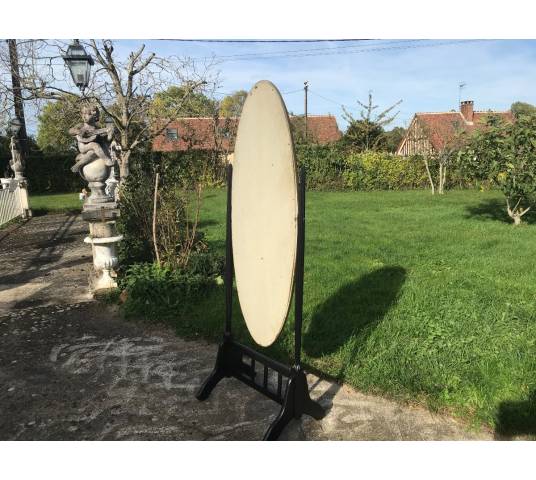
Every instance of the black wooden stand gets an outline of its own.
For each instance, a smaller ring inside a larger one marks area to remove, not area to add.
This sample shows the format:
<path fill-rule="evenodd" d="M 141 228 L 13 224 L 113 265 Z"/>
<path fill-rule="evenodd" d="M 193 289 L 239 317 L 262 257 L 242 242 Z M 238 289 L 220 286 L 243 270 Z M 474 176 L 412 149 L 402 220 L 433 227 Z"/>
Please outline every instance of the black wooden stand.
<path fill-rule="evenodd" d="M 267 430 L 263 440 L 276 440 L 292 418 L 299 419 L 303 413 L 319 419 L 324 417 L 325 411 L 319 404 L 310 398 L 306 376 L 301 365 L 302 312 L 303 308 L 304 237 L 305 221 L 305 171 L 301 169 L 298 196 L 298 227 L 297 250 L 294 290 L 295 316 L 294 353 L 294 365 L 290 367 L 234 340 L 231 331 L 234 268 L 233 262 L 231 218 L 232 166 L 228 165 L 227 170 L 228 189 L 227 194 L 226 248 L 225 289 L 226 310 L 224 338 L 219 348 L 214 369 L 195 395 L 199 401 L 206 400 L 219 381 L 226 377 L 234 377 L 282 405 L 277 417 Z M 283 377 L 287 379 L 283 387 Z M 275 372 L 275 379 L 271 372 Z"/>

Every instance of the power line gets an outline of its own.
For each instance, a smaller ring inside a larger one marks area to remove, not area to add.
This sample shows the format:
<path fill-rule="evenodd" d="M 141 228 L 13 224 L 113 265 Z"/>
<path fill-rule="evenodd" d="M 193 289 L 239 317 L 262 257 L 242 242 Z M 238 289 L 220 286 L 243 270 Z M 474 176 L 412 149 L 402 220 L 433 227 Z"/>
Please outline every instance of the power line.
<path fill-rule="evenodd" d="M 342 106 L 343 104 L 334 100 L 328 98 L 309 89 L 309 92 L 314 94 L 314 95 L 324 99 L 325 100 L 335 104 L 339 106 Z"/>
<path fill-rule="evenodd" d="M 282 92 L 282 95 L 286 95 L 295 93 L 300 92 L 304 91 L 303 90 L 302 88 L 299 89 L 286 92 Z"/>
<path fill-rule="evenodd" d="M 281 92 L 282 95 L 286 95 L 304 91 L 303 90 L 303 88 L 301 88 L 299 89 L 285 92 Z M 220 95 L 231 96 L 235 94 L 237 92 L 232 93 L 219 91 L 215 91 L 214 94 Z"/>
<path fill-rule="evenodd" d="M 394 46 L 371 48 L 362 48 L 354 50 L 313 53 L 279 54 L 266 53 L 254 55 L 244 58 L 245 57 L 235 58 L 226 58 L 216 56 L 212 57 L 204 57 L 207 58 L 213 58 L 217 60 L 222 58 L 222 63 L 233 61 L 266 59 L 289 58 L 334 55 L 349 54 L 364 53 L 377 51 L 398 50 L 402 50 L 420 48 L 427 48 L 478 42 L 484 42 L 489 40 L 456 40 L 437 43 L 412 45 Z"/>
<path fill-rule="evenodd" d="M 155 39 L 161 41 L 186 42 L 213 43 L 246 43 L 244 44 L 253 43 L 309 43 L 332 42 L 352 42 L 368 40 L 371 39 L 278 39 L 274 40 L 266 39 Z"/>
<path fill-rule="evenodd" d="M 293 50 L 284 50 L 265 52 L 255 52 L 238 54 L 224 55 L 216 55 L 215 57 L 219 59 L 228 59 L 253 56 L 257 57 L 266 55 L 271 56 L 288 53 L 299 53 L 321 51 L 335 51 L 356 48 L 355 44 L 347 46 L 323 47 L 318 48 Z M 402 43 L 409 43 L 422 42 L 427 40 L 399 40 L 395 41 L 387 41 L 379 43 L 368 43 L 367 46 L 379 46 Z M 213 57 L 202 57 L 204 59 L 215 58 Z"/>
<path fill-rule="evenodd" d="M 257 60 L 285 58 L 295 58 L 317 56 L 342 55 L 393 50 L 403 50 L 419 48 L 428 48 L 459 44 L 479 42 L 486 42 L 491 40 L 465 39 L 467 40 L 456 40 L 431 43 L 424 43 L 410 44 L 412 43 L 429 41 L 427 40 L 409 40 L 391 41 L 380 43 L 369 44 L 364 47 L 356 47 L 356 45 L 335 47 L 324 47 L 316 49 L 285 50 L 281 51 L 249 53 L 229 55 L 217 55 L 192 58 L 199 61 L 210 59 L 220 60 L 221 63 L 228 62 L 246 60 Z M 61 63 L 51 63 L 47 65 L 64 65 Z M 396 45 L 401 43 L 405 45 Z"/>

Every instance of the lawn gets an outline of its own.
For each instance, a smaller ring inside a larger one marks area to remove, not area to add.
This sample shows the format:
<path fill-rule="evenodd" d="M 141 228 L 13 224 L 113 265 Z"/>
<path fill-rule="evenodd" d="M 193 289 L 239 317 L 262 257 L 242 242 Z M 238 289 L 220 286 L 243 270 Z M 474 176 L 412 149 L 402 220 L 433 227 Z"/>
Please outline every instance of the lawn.
<path fill-rule="evenodd" d="M 442 197 L 433 197 L 426 191 L 402 192 L 308 192 L 307 202 L 304 310 L 304 358 L 306 363 L 363 391 L 380 393 L 400 400 L 421 403 L 434 410 L 446 411 L 469 420 L 473 425 L 488 424 L 501 433 L 536 433 L 536 268 L 536 224 L 513 228 L 505 214 L 503 197 L 497 192 L 453 191 Z M 216 337 L 223 328 L 223 293 L 219 290 L 210 294 L 186 322 L 177 319 L 178 332 Z M 225 191 L 207 191 L 204 201 L 202 227 L 210 244 L 223 251 L 224 237 Z M 292 315 L 275 350 L 280 353 L 291 350 Z M 235 324 L 241 337 L 247 336 L 235 302 Z"/>
<path fill-rule="evenodd" d="M 30 206 L 34 214 L 42 214 L 56 212 L 60 212 L 75 211 L 80 212 L 82 207 L 82 201 L 79 200 L 78 193 L 65 193 L 61 194 L 31 195 L 30 200 Z"/>

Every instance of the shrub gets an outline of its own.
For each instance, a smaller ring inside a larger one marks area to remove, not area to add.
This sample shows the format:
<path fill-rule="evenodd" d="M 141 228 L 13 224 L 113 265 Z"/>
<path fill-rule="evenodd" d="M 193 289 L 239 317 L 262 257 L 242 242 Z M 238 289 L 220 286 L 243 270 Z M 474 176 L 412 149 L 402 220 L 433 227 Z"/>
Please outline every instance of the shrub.
<path fill-rule="evenodd" d="M 154 252 L 152 242 L 151 224 L 152 200 L 155 188 L 151 184 L 152 174 L 143 172 L 140 168 L 132 168 L 127 181 L 122 185 L 119 206 L 121 214 L 117 222 L 118 230 L 125 236 L 118 246 L 120 273 L 130 265 L 139 262 L 154 262 Z"/>
<path fill-rule="evenodd" d="M 120 200 L 121 217 L 118 222 L 118 229 L 124 234 L 125 240 L 121 242 L 119 251 L 121 264 L 127 266 L 134 263 L 159 261 L 169 268 L 186 267 L 191 251 L 205 251 L 206 246 L 197 227 L 201 196 L 201 188 L 206 179 L 201 173 L 210 169 L 202 167 L 203 158 L 199 158 L 199 165 L 189 168 L 172 156 L 148 155 L 132 161 L 131 172 L 121 189 Z M 155 187 L 155 178 L 157 171 L 159 175 L 155 224 L 155 232 L 153 232 L 153 219 Z M 156 251 L 153 233 L 156 237 Z M 156 253 L 158 249 L 158 259 Z"/>
<path fill-rule="evenodd" d="M 118 221 L 118 227 L 125 237 L 119 246 L 120 266 L 119 286 L 127 292 L 124 308 L 125 314 L 129 316 L 137 315 L 149 319 L 170 319 L 179 317 L 193 306 L 207 290 L 214 286 L 223 273 L 224 259 L 219 255 L 210 252 L 198 227 L 202 184 L 216 185 L 218 172 L 210 156 L 197 155 L 178 155 L 146 154 L 133 159 L 129 176 L 121 187 L 120 202 L 121 215 Z M 160 179 L 158 184 L 155 223 L 153 232 L 153 220 L 156 173 Z"/>
<path fill-rule="evenodd" d="M 344 187 L 356 190 L 399 190 L 425 187 L 427 182 L 425 167 L 421 160 L 417 157 L 403 157 L 381 152 L 368 151 L 363 153 L 350 153 L 344 159 L 344 169 L 343 173 Z"/>
<path fill-rule="evenodd" d="M 123 308 L 127 316 L 139 315 L 149 319 L 168 319 L 172 317 L 179 317 L 186 312 L 209 289 L 217 284 L 223 273 L 224 262 L 221 256 L 206 252 L 194 252 L 186 268 L 172 268 L 151 263 L 134 264 L 129 267 L 121 280 L 121 287 L 127 290 L 127 297 Z"/>
<path fill-rule="evenodd" d="M 307 173 L 306 181 L 308 189 L 325 190 L 337 190 L 343 188 L 343 180 L 342 175 L 344 168 L 344 157 L 346 154 L 345 148 L 338 144 L 320 145 L 308 143 L 306 144 L 298 144 L 295 148 L 298 165 L 300 167 L 304 166 Z"/>
<path fill-rule="evenodd" d="M 307 174 L 307 188 L 321 190 L 339 190 L 343 189 L 358 190 L 390 190 L 399 189 L 422 188 L 427 186 L 427 178 L 424 164 L 419 157 L 403 157 L 384 152 L 368 151 L 360 153 L 347 148 L 340 144 L 321 145 L 309 144 L 301 144 L 296 146 L 297 164 L 305 167 Z"/>
<path fill-rule="evenodd" d="M 174 182 L 179 183 L 184 186 L 192 187 L 199 184 L 205 187 L 218 187 L 225 185 L 225 161 L 223 154 L 213 151 L 190 150 L 185 152 L 152 152 L 144 158 L 150 157 L 152 165 L 159 165 L 162 170 L 165 170 L 168 177 L 173 177 Z"/>
<path fill-rule="evenodd" d="M 485 128 L 476 131 L 468 145 L 458 154 L 459 167 L 476 178 L 496 183 L 506 197 L 506 207 L 507 213 L 513 220 L 515 225 L 521 224 L 523 216 L 536 205 L 536 114 L 532 113 L 519 116 L 515 122 L 507 122 L 497 116 L 491 115 L 486 118 Z"/>

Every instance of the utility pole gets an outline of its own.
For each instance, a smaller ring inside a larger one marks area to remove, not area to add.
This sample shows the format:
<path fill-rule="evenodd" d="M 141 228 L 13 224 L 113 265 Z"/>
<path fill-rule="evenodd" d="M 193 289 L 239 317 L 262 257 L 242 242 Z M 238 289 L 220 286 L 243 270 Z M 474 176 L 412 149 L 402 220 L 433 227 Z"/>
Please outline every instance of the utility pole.
<path fill-rule="evenodd" d="M 304 104 L 305 117 L 304 115 L 305 121 L 305 141 L 307 141 L 308 125 L 307 126 L 308 120 L 308 89 L 309 85 L 307 80 L 304 83 L 304 91 L 305 95 L 304 100 Z"/>
<path fill-rule="evenodd" d="M 8 39 L 7 41 L 9 49 L 10 67 L 15 116 L 21 122 L 21 127 L 18 135 L 18 139 L 20 143 L 22 156 L 22 161 L 24 166 L 28 153 L 28 145 L 26 128 L 24 112 L 20 79 L 18 55 L 16 41 L 15 39 Z"/>

